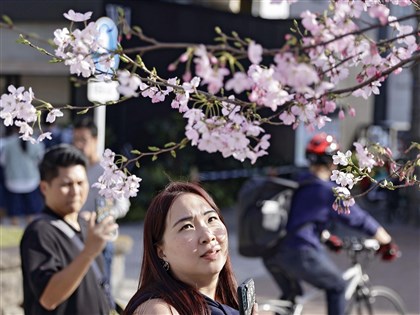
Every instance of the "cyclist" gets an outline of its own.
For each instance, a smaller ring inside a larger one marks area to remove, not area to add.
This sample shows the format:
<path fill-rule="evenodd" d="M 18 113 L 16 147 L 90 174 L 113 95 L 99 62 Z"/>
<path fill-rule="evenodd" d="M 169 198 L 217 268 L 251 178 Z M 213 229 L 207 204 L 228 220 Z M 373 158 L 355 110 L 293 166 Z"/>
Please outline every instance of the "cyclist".
<path fill-rule="evenodd" d="M 301 280 L 326 291 L 327 310 L 329 315 L 344 315 L 345 305 L 344 293 L 346 284 L 342 277 L 342 273 L 329 256 L 320 238 L 322 232 L 333 222 L 338 221 L 349 227 L 356 229 L 378 240 L 381 245 L 381 250 L 384 259 L 391 259 L 395 257 L 397 249 L 390 236 L 385 230 L 373 217 L 356 205 L 352 206 L 350 214 L 338 213 L 331 208 L 335 198 L 331 189 L 335 184 L 330 179 L 332 171 L 336 167 L 332 162 L 332 156 L 338 152 L 338 145 L 333 136 L 324 133 L 314 135 L 306 147 L 306 156 L 310 164 L 309 170 L 297 176 L 301 186 L 294 195 L 287 227 L 287 235 L 276 248 L 274 254 L 263 258 L 264 264 L 282 291 L 282 298 L 294 301 L 295 297 L 303 293 L 300 283 Z M 335 236 L 331 236 L 325 243 L 328 247 L 338 250 L 341 244 L 341 240 Z"/>

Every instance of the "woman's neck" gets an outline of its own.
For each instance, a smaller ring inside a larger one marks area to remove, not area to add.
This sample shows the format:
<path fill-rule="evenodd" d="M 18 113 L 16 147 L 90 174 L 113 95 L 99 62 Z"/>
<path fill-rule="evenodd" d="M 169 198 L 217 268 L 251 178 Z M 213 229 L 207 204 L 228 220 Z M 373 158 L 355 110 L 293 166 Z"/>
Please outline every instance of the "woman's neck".
<path fill-rule="evenodd" d="M 216 279 L 215 281 L 211 281 L 211 284 L 201 285 L 196 284 L 196 287 L 199 292 L 214 300 L 215 300 L 216 292 L 216 291 L 218 280 Z"/>

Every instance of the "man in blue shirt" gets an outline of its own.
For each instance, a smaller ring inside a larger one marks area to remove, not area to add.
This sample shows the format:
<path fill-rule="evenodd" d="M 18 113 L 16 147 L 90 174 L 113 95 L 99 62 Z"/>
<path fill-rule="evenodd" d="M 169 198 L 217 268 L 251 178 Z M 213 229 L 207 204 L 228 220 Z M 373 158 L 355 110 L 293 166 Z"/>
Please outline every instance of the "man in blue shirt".
<path fill-rule="evenodd" d="M 278 246 L 275 254 L 264 258 L 264 263 L 283 293 L 282 299 L 294 300 L 297 295 L 302 295 L 302 290 L 298 280 L 305 281 L 316 287 L 325 290 L 329 315 L 344 315 L 345 305 L 344 293 L 346 284 L 342 277 L 342 273 L 328 255 L 320 238 L 321 232 L 328 228 L 332 222 L 340 222 L 345 225 L 360 231 L 378 240 L 382 246 L 391 246 L 391 237 L 385 230 L 373 217 L 356 205 L 351 207 L 350 214 L 340 213 L 333 210 L 332 206 L 335 199 L 332 189 L 336 184 L 329 179 L 335 166 L 332 162 L 332 156 L 338 152 L 338 145 L 332 136 L 322 133 L 314 136 L 308 144 L 306 150 L 306 156 L 310 165 L 308 171 L 300 175 L 298 179 L 302 186 L 297 190 L 293 198 L 290 216 L 287 225 L 287 235 Z"/>

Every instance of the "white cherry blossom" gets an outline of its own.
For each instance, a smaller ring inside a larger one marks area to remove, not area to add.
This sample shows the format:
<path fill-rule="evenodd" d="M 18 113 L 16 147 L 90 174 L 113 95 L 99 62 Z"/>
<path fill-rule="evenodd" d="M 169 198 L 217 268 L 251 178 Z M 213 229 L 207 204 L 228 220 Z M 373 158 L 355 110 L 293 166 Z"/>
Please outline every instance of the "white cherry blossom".
<path fill-rule="evenodd" d="M 356 156 L 358 161 L 359 167 L 361 170 L 366 169 L 370 172 L 371 169 L 376 165 L 376 161 L 374 159 L 372 154 L 361 144 L 357 142 L 354 142 L 353 145 L 355 146 L 356 150 Z"/>
<path fill-rule="evenodd" d="M 52 109 L 48 114 L 45 122 L 54 123 L 57 117 L 62 117 L 63 115 L 63 113 L 58 109 Z"/>
<path fill-rule="evenodd" d="M 333 170 L 332 173 L 332 175 L 330 177 L 331 180 L 336 182 L 339 185 L 343 186 L 348 186 L 349 189 L 353 189 L 352 188 L 356 181 L 355 182 L 354 175 L 350 173 L 348 173 L 342 172 L 337 170 Z"/>
<path fill-rule="evenodd" d="M 351 160 L 352 152 L 349 150 L 344 153 L 340 151 L 338 151 L 336 155 L 333 155 L 333 164 L 338 165 L 347 166 L 349 163 L 350 158 Z"/>
<path fill-rule="evenodd" d="M 65 18 L 71 21 L 76 22 L 83 22 L 89 20 L 91 17 L 92 13 L 91 11 L 84 13 L 80 13 L 76 12 L 73 10 L 69 10 L 68 12 L 63 14 Z"/>
<path fill-rule="evenodd" d="M 262 46 L 259 44 L 257 44 L 253 41 L 251 41 L 248 47 L 248 57 L 252 64 L 259 64 L 262 60 L 262 56 L 263 50 Z"/>

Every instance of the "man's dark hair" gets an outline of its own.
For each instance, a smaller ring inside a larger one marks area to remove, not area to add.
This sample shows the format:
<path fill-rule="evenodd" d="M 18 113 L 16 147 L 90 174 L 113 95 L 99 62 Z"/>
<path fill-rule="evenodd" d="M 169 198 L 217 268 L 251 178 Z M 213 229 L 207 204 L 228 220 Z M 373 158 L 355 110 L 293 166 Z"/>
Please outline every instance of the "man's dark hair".
<path fill-rule="evenodd" d="M 60 144 L 50 148 L 50 149 L 46 151 L 42 160 L 39 166 L 41 180 L 49 182 L 58 176 L 60 167 L 68 167 L 77 165 L 81 165 L 86 168 L 88 164 L 87 160 L 83 153 L 73 146 L 68 144 Z"/>
<path fill-rule="evenodd" d="M 98 129 L 95 123 L 92 118 L 88 116 L 83 116 L 85 117 L 80 117 L 74 121 L 73 128 L 75 129 L 79 129 L 84 128 L 89 129 L 90 132 L 93 137 L 97 137 L 98 135 Z"/>

